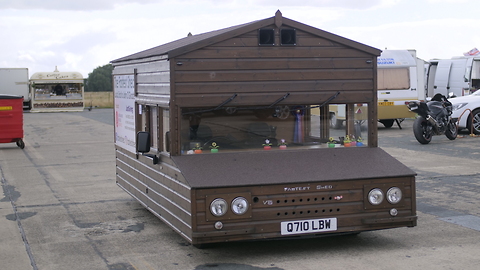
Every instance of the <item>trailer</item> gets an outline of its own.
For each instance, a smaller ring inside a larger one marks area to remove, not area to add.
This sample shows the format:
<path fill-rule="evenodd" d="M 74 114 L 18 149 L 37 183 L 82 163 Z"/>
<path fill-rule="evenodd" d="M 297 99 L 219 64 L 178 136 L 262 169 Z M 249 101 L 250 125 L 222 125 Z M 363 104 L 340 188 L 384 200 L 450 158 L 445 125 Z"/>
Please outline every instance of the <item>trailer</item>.
<path fill-rule="evenodd" d="M 29 86 L 29 79 L 28 68 L 0 68 L 0 94 L 5 95 L 14 95 L 23 97 L 23 109 L 29 110 L 31 107 L 31 98 Z"/>
<path fill-rule="evenodd" d="M 32 107 L 31 112 L 57 112 L 80 111 L 84 111 L 84 79 L 80 72 L 60 72 L 56 66 L 53 72 L 35 72 L 30 79 L 31 85 Z"/>
<path fill-rule="evenodd" d="M 417 226 L 414 172 L 377 146 L 377 60 L 380 50 L 284 17 L 278 10 L 275 16 L 223 29 L 187 37 L 111 61 L 114 68 L 116 177 L 117 185 L 194 246 L 223 242 L 315 237 L 383 229 Z M 330 129 L 329 105 L 344 105 L 346 118 L 345 130 Z M 362 138 L 355 136 L 355 104 L 360 104 L 368 117 Z M 314 109 L 321 111 L 319 115 L 311 114 Z"/>
<path fill-rule="evenodd" d="M 427 97 L 433 97 L 437 92 L 446 96 L 452 94 L 455 96 L 465 96 L 474 92 L 480 88 L 480 57 L 476 56 L 467 56 L 453 57 L 450 59 L 430 59 L 427 74 Z"/>

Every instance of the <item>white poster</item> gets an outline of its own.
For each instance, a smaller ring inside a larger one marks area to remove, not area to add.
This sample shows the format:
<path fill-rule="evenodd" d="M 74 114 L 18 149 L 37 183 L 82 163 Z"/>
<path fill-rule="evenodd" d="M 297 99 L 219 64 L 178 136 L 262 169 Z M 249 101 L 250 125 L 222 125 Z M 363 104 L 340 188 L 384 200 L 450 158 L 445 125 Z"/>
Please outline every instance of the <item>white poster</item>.
<path fill-rule="evenodd" d="M 124 148 L 134 153 L 136 152 L 136 145 L 135 141 L 136 137 L 135 126 L 135 107 L 134 84 L 134 75 L 118 75 L 114 77 L 115 107 L 115 143 L 119 146 Z"/>

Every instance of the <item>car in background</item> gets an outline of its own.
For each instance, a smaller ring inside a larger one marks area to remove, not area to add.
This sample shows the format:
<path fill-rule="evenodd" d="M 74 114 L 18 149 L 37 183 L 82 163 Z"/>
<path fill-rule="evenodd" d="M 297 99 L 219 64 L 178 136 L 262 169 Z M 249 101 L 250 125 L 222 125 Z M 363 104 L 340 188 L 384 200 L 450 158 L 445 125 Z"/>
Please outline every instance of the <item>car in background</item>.
<path fill-rule="evenodd" d="M 449 100 L 453 105 L 452 109 L 453 109 L 452 117 L 454 121 L 458 121 L 458 125 L 459 131 L 466 128 L 470 132 L 474 134 L 480 134 L 480 91 L 477 91 L 472 94 L 466 96 L 451 98 Z"/>

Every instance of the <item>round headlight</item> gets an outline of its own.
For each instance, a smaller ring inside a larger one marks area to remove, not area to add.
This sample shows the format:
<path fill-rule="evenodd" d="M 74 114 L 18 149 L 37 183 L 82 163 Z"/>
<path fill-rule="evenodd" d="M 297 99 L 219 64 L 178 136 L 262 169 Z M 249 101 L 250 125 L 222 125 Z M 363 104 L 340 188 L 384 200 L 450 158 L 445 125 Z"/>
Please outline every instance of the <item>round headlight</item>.
<path fill-rule="evenodd" d="M 220 198 L 216 198 L 210 205 L 210 210 L 213 215 L 219 217 L 219 216 L 223 216 L 226 212 L 228 208 L 225 200 Z"/>
<path fill-rule="evenodd" d="M 232 210 L 235 214 L 240 215 L 244 214 L 248 209 L 248 204 L 247 200 L 243 197 L 237 197 L 232 201 L 232 205 L 231 206 Z"/>
<path fill-rule="evenodd" d="M 369 192 L 368 197 L 369 202 L 373 205 L 378 205 L 383 202 L 384 196 L 384 195 L 381 189 L 377 188 L 373 189 Z"/>
<path fill-rule="evenodd" d="M 391 187 L 387 192 L 387 200 L 392 204 L 397 204 L 402 198 L 402 192 L 400 188 L 396 187 Z"/>

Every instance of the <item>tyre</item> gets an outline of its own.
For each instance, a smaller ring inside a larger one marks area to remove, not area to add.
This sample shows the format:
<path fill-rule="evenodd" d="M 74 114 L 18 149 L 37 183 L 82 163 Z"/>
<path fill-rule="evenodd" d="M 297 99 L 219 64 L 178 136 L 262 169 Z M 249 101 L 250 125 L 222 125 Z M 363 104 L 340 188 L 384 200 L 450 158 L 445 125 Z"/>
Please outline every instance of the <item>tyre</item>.
<path fill-rule="evenodd" d="M 451 140 L 455 140 L 458 134 L 458 129 L 456 123 L 452 121 L 450 121 L 445 132 L 446 137 Z"/>
<path fill-rule="evenodd" d="M 432 127 L 425 118 L 421 117 L 417 117 L 419 118 L 416 118 L 413 125 L 413 129 L 414 135 L 418 142 L 422 144 L 426 144 L 430 143 L 431 139 L 432 139 L 433 133 Z"/>
<path fill-rule="evenodd" d="M 467 127 L 469 132 L 473 132 L 475 134 L 480 134 L 480 109 L 477 109 L 472 112 L 472 114 L 468 117 L 467 122 Z M 473 122 L 472 120 L 473 118 Z M 473 126 L 473 130 L 472 128 Z"/>
<path fill-rule="evenodd" d="M 393 126 L 395 119 L 385 119 L 378 121 L 383 124 L 385 128 L 391 128 Z"/>

